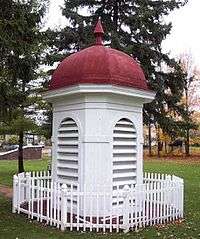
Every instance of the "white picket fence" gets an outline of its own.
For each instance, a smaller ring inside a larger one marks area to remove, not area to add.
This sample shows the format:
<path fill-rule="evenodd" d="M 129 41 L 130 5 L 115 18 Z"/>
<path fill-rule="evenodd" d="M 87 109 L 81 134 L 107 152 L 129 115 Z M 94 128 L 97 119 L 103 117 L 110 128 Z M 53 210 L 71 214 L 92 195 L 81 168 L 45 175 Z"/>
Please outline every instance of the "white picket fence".
<path fill-rule="evenodd" d="M 127 231 L 157 224 L 163 224 L 183 217 L 183 198 L 184 186 L 183 179 L 174 176 L 152 173 L 144 173 L 144 181 L 142 185 L 125 185 L 123 189 L 111 190 L 106 189 L 96 192 L 92 192 L 85 189 L 80 190 L 79 185 L 69 185 L 52 182 L 50 172 L 28 172 L 15 175 L 13 179 L 13 213 L 26 213 L 30 219 L 36 218 L 39 222 L 45 222 L 50 225 L 57 226 L 57 228 L 81 231 L 110 231 L 110 232 L 122 230 Z"/>

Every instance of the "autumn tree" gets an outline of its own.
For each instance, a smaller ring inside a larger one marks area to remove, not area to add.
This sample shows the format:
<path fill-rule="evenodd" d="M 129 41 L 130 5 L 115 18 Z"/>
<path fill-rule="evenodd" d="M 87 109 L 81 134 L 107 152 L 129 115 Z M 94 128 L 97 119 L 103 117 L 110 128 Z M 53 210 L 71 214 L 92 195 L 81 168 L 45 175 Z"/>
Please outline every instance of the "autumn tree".
<path fill-rule="evenodd" d="M 183 119 L 185 122 L 185 124 L 183 124 L 185 131 L 185 152 L 188 157 L 190 153 L 190 130 L 195 128 L 196 126 L 193 120 L 192 119 L 192 115 L 195 110 L 196 107 L 198 107 L 199 97 L 198 92 L 200 88 L 200 77 L 198 73 L 198 71 L 193 62 L 191 54 L 182 54 L 180 60 L 181 66 L 186 76 L 184 82 L 184 91 L 183 100 L 185 107 L 185 114 L 183 115 Z"/>

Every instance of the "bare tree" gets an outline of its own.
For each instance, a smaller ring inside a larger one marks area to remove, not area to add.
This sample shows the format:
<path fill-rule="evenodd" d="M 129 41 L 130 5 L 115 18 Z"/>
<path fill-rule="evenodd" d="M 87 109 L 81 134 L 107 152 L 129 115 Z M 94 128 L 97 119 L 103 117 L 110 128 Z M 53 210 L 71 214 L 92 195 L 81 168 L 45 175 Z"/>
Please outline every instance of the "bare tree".
<path fill-rule="evenodd" d="M 180 59 L 181 65 L 183 70 L 186 75 L 184 85 L 184 97 L 183 99 L 185 104 L 186 110 L 186 127 L 185 146 L 185 150 L 186 156 L 189 156 L 190 152 L 190 116 L 197 106 L 198 106 L 199 98 L 198 92 L 200 88 L 200 79 L 199 75 L 200 75 L 195 65 L 191 54 L 186 53 L 181 55 Z"/>

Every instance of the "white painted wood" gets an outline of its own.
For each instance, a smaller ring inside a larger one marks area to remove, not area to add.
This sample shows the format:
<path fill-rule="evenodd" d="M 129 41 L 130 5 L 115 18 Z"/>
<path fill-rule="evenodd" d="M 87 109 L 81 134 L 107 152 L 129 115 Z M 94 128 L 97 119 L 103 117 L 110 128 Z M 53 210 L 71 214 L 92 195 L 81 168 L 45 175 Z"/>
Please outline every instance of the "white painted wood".
<path fill-rule="evenodd" d="M 32 172 L 32 178 L 31 176 L 32 181 L 31 179 L 32 183 L 32 192 L 31 196 L 32 196 L 31 204 L 32 212 L 31 219 L 33 219 L 34 206 L 35 196 L 36 198 L 35 185 L 35 172 L 36 171 Z"/>
<path fill-rule="evenodd" d="M 114 86 L 116 94 L 109 90 L 106 94 L 98 93 L 93 94 L 91 90 L 95 90 L 95 88 L 89 86 L 89 93 L 80 92 L 74 95 L 67 94 L 66 97 L 54 98 L 53 103 L 54 120 L 53 123 L 53 163 L 52 168 L 54 181 L 63 181 L 63 183 L 72 182 L 75 178 L 64 178 L 61 174 L 65 173 L 63 165 L 68 164 L 74 169 L 76 168 L 73 162 L 76 153 L 79 162 L 77 180 L 83 190 L 84 183 L 89 190 L 91 186 L 93 191 L 97 191 L 96 185 L 107 185 L 112 189 L 112 159 L 114 155 L 114 161 L 118 159 L 118 155 L 122 155 L 127 154 L 127 150 L 124 146 L 134 147 L 129 151 L 131 156 L 121 160 L 128 161 L 132 161 L 133 153 L 136 158 L 136 163 L 137 183 L 142 183 L 142 134 L 142 106 L 144 98 L 139 96 L 138 93 L 135 95 L 118 94 Z M 119 141 L 116 137 L 116 145 L 119 149 L 114 149 L 115 155 L 113 153 L 112 143 L 113 139 L 112 135 L 114 126 L 121 119 L 128 119 L 134 123 L 135 128 L 132 128 L 132 123 L 125 121 L 120 122 L 116 127 L 116 136 L 119 136 Z M 74 123 L 75 121 L 78 129 L 78 135 L 75 127 Z M 77 137 L 79 137 L 79 146 L 77 149 Z M 135 137 L 136 130 L 138 135 L 137 140 Z M 125 143 L 121 137 L 125 138 L 127 143 Z M 64 119 L 69 119 L 66 123 Z M 137 146 L 138 151 L 135 150 Z M 70 136 L 68 138 L 66 134 Z"/>
<path fill-rule="evenodd" d="M 47 224 L 50 224 L 50 181 L 49 178 L 46 182 L 46 187 L 47 185 L 46 190 L 46 218 Z"/>
<path fill-rule="evenodd" d="M 59 230 L 61 219 L 61 212 L 60 214 L 61 210 L 61 185 L 59 182 L 57 185 L 57 227 Z M 66 215 L 65 216 L 66 218 Z"/>
<path fill-rule="evenodd" d="M 136 154 L 137 153 L 136 142 L 137 137 L 135 128 L 133 124 L 129 119 L 123 118 L 116 123 L 116 124 L 113 130 L 113 186 L 119 186 L 124 187 L 126 184 L 129 185 L 136 183 L 136 179 L 137 175 L 136 170 L 136 163 L 137 159 Z M 116 161 L 116 157 L 117 155 L 117 159 Z"/>
<path fill-rule="evenodd" d="M 18 186 L 19 188 L 18 181 L 18 177 L 19 176 L 15 175 L 13 177 L 13 194 L 12 209 L 12 213 L 16 213 L 18 205 L 18 196 L 19 198 L 18 193 L 19 191 Z"/>
<path fill-rule="evenodd" d="M 107 93 L 111 94 L 122 95 L 140 98 L 145 103 L 151 102 L 154 98 L 155 96 L 155 92 L 150 91 L 146 91 L 132 88 L 119 86 L 109 85 L 84 84 L 80 85 L 70 87 L 64 88 L 63 88 L 56 90 L 50 91 L 43 93 L 43 97 L 47 100 L 52 103 L 56 98 L 64 98 L 64 97 L 76 94 L 80 94 L 99 93 L 103 94 L 102 93 L 106 94 Z"/>
<path fill-rule="evenodd" d="M 79 178 L 78 171 L 79 165 L 78 160 L 79 162 L 78 155 L 78 150 L 79 140 L 78 127 L 74 120 L 70 118 L 67 118 L 62 121 L 58 130 L 58 139 L 62 139 L 62 143 L 61 144 L 58 140 L 57 150 L 57 164 L 56 162 L 57 168 L 56 173 L 59 181 L 65 183 L 64 179 L 65 180 L 69 180 L 72 184 L 74 182 L 78 182 L 78 176 Z"/>
<path fill-rule="evenodd" d="M 61 189 L 60 183 L 50 181 L 52 176 L 44 171 L 35 173 L 17 176 L 15 178 L 17 182 L 14 191 L 15 195 L 13 204 L 18 211 L 26 214 L 32 218 L 36 217 L 40 221 L 45 221 L 56 226 L 62 230 L 76 228 L 77 231 L 82 230 L 98 231 L 100 230 L 113 232 L 122 229 L 126 232 L 131 228 L 137 230 L 148 225 L 161 224 L 167 220 L 174 221 L 182 216 L 183 197 L 183 180 L 175 176 L 163 175 L 153 173 L 149 174 L 144 173 L 144 183 L 140 185 L 139 184 L 127 186 L 128 190 L 121 189 L 118 185 L 114 191 L 109 191 L 105 188 L 100 191 L 87 190 L 86 185 L 83 189 L 72 184 L 70 186 L 63 184 Z M 43 212 L 45 199 L 47 202 L 47 215 Z M 25 201 L 29 204 L 27 210 L 23 206 Z M 108 208 L 108 199 L 114 203 Z M 120 225 L 119 216 L 123 216 L 122 224 Z M 17 193 L 22 193 L 18 200 L 16 200 Z M 33 204 L 37 202 L 37 205 L 34 212 Z M 67 213 L 70 213 L 69 220 L 67 222 Z M 112 219 L 115 220 L 114 224 Z"/>
<path fill-rule="evenodd" d="M 40 220 L 42 223 L 43 213 L 43 180 L 41 180 L 41 184 L 40 195 Z"/>

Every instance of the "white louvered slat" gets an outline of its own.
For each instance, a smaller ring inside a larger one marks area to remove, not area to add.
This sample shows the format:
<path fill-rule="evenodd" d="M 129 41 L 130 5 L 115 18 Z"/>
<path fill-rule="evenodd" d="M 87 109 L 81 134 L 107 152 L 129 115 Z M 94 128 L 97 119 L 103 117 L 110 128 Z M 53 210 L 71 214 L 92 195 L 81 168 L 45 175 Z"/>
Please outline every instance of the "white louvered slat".
<path fill-rule="evenodd" d="M 113 162 L 133 162 L 133 158 L 134 157 L 130 156 L 129 157 L 125 155 L 119 155 L 121 156 L 116 155 L 118 156 L 113 155 Z"/>
<path fill-rule="evenodd" d="M 58 140 L 58 145 L 61 146 L 74 146 L 78 147 L 77 140 L 68 140 L 70 141 L 62 140 Z"/>
<path fill-rule="evenodd" d="M 71 133 L 65 132 L 67 133 L 59 133 L 58 137 L 59 139 L 62 138 L 78 138 L 78 133 Z"/>
<path fill-rule="evenodd" d="M 58 180 L 63 183 L 77 183 L 78 181 L 78 128 L 75 122 L 71 119 L 65 119 L 61 124 L 59 129 L 58 130 L 58 134 L 57 155 L 57 172 Z"/>
<path fill-rule="evenodd" d="M 126 119 L 121 119 L 120 122 L 119 120 L 113 130 L 113 185 L 114 187 L 118 186 L 122 187 L 127 184 L 128 185 L 135 184 L 136 182 L 136 163 L 137 143 L 136 141 L 137 137 L 135 128 L 133 124 L 130 120 Z"/>
<path fill-rule="evenodd" d="M 122 169 L 134 169 L 132 170 L 136 169 L 136 165 L 132 164 L 133 165 L 127 164 L 123 165 L 119 164 L 121 165 L 113 165 L 113 170 Z"/>
<path fill-rule="evenodd" d="M 116 126 L 122 125 L 125 126 L 123 125 L 130 126 L 132 128 L 133 127 L 133 123 L 130 121 L 126 119 L 121 119 L 121 120 L 117 122 Z"/>
<path fill-rule="evenodd" d="M 127 134 L 123 133 L 115 133 L 114 135 L 114 139 L 117 138 L 123 138 L 136 139 L 136 134 L 134 133 Z"/>
<path fill-rule="evenodd" d="M 67 169 L 69 170 L 64 169 L 60 169 L 58 166 L 58 175 L 61 175 L 65 176 L 65 175 L 69 177 L 77 177 L 78 179 L 78 170 L 74 171 L 76 170 L 72 171 L 72 169 Z"/>
<path fill-rule="evenodd" d="M 59 160 L 58 166 L 57 164 L 57 167 L 63 169 L 61 168 L 66 169 L 74 169 L 78 170 L 78 164 L 73 164 L 67 163 L 67 166 L 66 164 L 62 164 Z"/>
<path fill-rule="evenodd" d="M 116 173 L 115 171 L 113 178 L 113 180 L 121 178 L 125 178 L 130 177 L 131 178 L 132 177 L 136 177 L 136 171 L 135 173 L 133 169 L 133 172 L 126 172 Z"/>
<path fill-rule="evenodd" d="M 65 148 L 63 147 L 58 149 L 58 153 L 65 153 L 70 154 L 70 153 L 74 154 L 78 154 L 78 149 L 76 148 Z"/>
<path fill-rule="evenodd" d="M 135 134 L 136 130 L 134 128 L 125 126 L 122 127 L 116 126 L 114 130 L 114 132 L 118 132 L 116 131 L 122 132 L 133 133 L 134 132 Z"/>
<path fill-rule="evenodd" d="M 135 154 L 137 152 L 136 149 L 130 149 L 132 148 L 127 149 L 115 148 L 114 150 L 113 148 L 113 153 L 116 154 Z"/>
<path fill-rule="evenodd" d="M 68 125 L 76 125 L 75 121 L 71 119 L 68 119 L 64 120 L 62 123 L 61 121 L 61 126 Z"/>
<path fill-rule="evenodd" d="M 115 140 L 115 142 L 114 147 L 121 146 L 125 146 L 136 147 L 136 141 L 133 140 L 129 142 L 130 141 L 121 141 Z"/>
<path fill-rule="evenodd" d="M 77 157 L 74 157 L 74 155 L 63 155 L 59 154 L 59 157 L 57 159 L 60 161 L 73 161 L 77 162 Z"/>
<path fill-rule="evenodd" d="M 64 126 L 66 127 L 62 126 L 64 127 L 59 128 L 58 132 L 59 131 L 60 132 L 65 131 L 69 132 L 67 131 L 77 131 L 77 126 L 70 126 L 68 127 Z"/>

